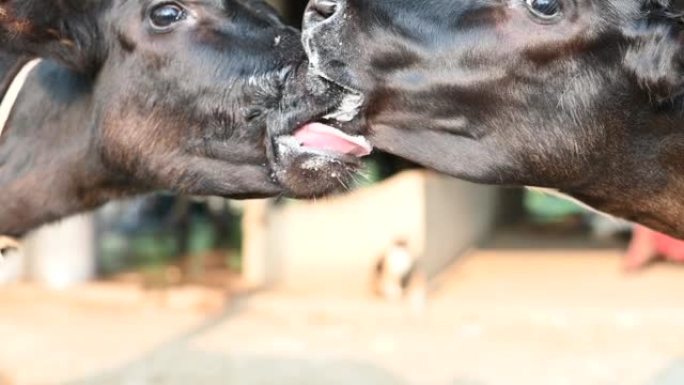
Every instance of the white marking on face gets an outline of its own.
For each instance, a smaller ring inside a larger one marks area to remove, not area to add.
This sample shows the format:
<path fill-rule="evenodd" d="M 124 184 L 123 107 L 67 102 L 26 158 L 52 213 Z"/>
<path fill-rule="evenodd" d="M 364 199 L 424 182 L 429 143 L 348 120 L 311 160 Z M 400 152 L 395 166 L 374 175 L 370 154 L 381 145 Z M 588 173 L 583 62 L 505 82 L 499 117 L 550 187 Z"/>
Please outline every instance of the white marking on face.
<path fill-rule="evenodd" d="M 302 34 L 302 42 L 309 61 L 309 70 L 311 73 L 329 81 L 354 94 L 360 94 L 358 90 L 352 89 L 344 85 L 338 83 L 327 75 L 321 68 L 321 58 L 314 46 L 314 39 L 317 32 L 317 28 L 308 28 Z"/>
<path fill-rule="evenodd" d="M 324 119 L 336 120 L 340 122 L 347 122 L 351 121 L 358 115 L 365 100 L 361 92 L 339 83 L 333 79 L 322 70 L 322 59 L 318 52 L 314 46 L 314 40 L 316 33 L 320 33 L 319 28 L 309 28 L 304 30 L 302 36 L 302 40 L 304 48 L 309 60 L 309 70 L 310 74 L 320 77 L 344 89 L 348 93 L 344 98 L 337 110 L 325 116 Z M 323 23 L 323 24 L 332 22 L 335 18 L 331 18 Z M 347 17 L 345 12 L 344 17 Z"/>
<path fill-rule="evenodd" d="M 364 102 L 364 97 L 360 94 L 354 94 L 346 94 L 344 98 L 338 107 L 337 110 L 325 116 L 324 115 L 324 119 L 336 120 L 340 122 L 349 122 L 353 120 L 359 113 Z"/>
<path fill-rule="evenodd" d="M 333 163 L 334 159 L 329 157 L 330 156 L 326 156 L 320 155 L 322 156 L 314 156 L 307 159 L 301 164 L 300 169 L 311 171 L 315 171 L 317 172 L 322 170 L 326 167 Z"/>

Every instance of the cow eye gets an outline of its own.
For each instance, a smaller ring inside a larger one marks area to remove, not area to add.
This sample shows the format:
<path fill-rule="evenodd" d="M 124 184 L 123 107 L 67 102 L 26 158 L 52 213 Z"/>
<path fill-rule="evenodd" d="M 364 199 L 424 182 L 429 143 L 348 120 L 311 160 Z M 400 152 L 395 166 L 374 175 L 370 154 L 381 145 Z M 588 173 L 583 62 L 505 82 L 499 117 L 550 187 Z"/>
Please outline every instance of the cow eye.
<path fill-rule="evenodd" d="M 152 8 L 149 17 L 152 27 L 161 32 L 169 31 L 176 23 L 185 19 L 187 14 L 184 8 L 175 3 L 163 3 Z"/>
<path fill-rule="evenodd" d="M 532 14 L 539 17 L 543 19 L 550 19 L 560 15 L 561 11 L 561 6 L 559 0 L 525 0 L 528 8 Z"/>

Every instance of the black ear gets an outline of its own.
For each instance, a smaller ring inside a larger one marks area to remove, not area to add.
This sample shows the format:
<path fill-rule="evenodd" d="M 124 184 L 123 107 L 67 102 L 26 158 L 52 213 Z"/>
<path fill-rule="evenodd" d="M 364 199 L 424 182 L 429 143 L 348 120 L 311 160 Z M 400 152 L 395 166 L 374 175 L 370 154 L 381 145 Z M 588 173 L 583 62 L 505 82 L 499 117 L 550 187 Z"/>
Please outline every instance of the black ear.
<path fill-rule="evenodd" d="M 647 9 L 643 9 L 645 17 L 635 28 L 627 32 L 630 43 L 624 58 L 624 65 L 636 78 L 640 86 L 646 90 L 657 101 L 661 102 L 673 99 L 684 94 L 684 34 L 681 14 L 675 11 L 671 4 L 666 1 L 657 0 L 647 3 Z"/>
<path fill-rule="evenodd" d="M 98 22 L 101 11 L 107 1 L 99 0 L 0 0 L 0 48 L 7 51 L 54 59 L 76 70 L 83 71 L 93 71 L 99 64 L 104 54 L 104 45 L 101 39 L 101 31 Z"/>

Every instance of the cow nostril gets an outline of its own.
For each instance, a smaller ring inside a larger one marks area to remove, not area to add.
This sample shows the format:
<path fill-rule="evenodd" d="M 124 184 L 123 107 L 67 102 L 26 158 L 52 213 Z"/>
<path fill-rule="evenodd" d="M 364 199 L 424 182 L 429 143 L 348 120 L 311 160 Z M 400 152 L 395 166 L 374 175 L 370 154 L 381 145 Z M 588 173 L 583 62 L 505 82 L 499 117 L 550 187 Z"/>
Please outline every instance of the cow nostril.
<path fill-rule="evenodd" d="M 337 1 L 333 0 L 312 0 L 311 10 L 317 14 L 320 18 L 327 19 L 334 15 L 337 9 Z"/>

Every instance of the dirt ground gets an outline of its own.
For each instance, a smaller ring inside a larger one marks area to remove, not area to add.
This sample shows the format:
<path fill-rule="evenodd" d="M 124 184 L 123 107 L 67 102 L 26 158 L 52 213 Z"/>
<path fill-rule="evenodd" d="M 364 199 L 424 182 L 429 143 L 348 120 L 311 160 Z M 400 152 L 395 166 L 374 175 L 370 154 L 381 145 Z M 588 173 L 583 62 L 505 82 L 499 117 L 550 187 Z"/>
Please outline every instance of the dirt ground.
<path fill-rule="evenodd" d="M 663 264 L 631 277 L 620 272 L 618 250 L 542 249 L 492 249 L 473 251 L 438 279 L 424 311 L 420 312 L 404 304 L 391 304 L 368 298 L 321 297 L 313 294 L 268 292 L 236 297 L 220 312 L 216 306 L 192 306 L 192 299 L 173 307 L 130 289 L 124 299 L 99 287 L 55 294 L 24 286 L 0 289 L 0 385 L 64 384 L 139 385 L 235 384 L 240 385 L 607 385 L 684 385 L 684 268 Z"/>

